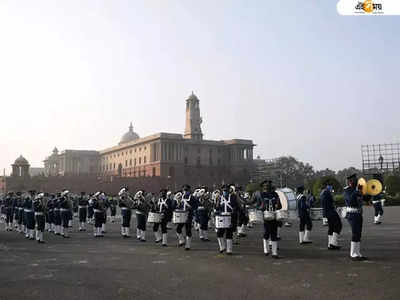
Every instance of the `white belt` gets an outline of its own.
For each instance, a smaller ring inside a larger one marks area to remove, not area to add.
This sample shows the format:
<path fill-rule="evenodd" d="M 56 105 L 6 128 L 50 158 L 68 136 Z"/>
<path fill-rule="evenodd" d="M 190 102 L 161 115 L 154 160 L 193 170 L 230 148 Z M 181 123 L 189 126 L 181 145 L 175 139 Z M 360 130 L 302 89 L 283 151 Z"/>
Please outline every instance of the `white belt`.
<path fill-rule="evenodd" d="M 24 209 L 24 212 L 33 212 L 33 210 L 28 209 Z"/>
<path fill-rule="evenodd" d="M 136 214 L 144 214 L 144 213 L 138 210 L 136 210 Z"/>
<path fill-rule="evenodd" d="M 68 211 L 68 209 L 62 208 L 61 207 L 60 211 Z"/>
<path fill-rule="evenodd" d="M 349 213 L 360 213 L 360 209 L 351 207 L 346 207 L 346 212 Z"/>
<path fill-rule="evenodd" d="M 87 208 L 87 206 L 83 206 L 79 205 L 78 208 Z"/>
<path fill-rule="evenodd" d="M 56 211 L 57 211 L 61 210 L 58 208 L 53 209 Z"/>
<path fill-rule="evenodd" d="M 35 216 L 43 215 L 43 212 L 35 212 Z"/>
<path fill-rule="evenodd" d="M 376 200 L 371 202 L 374 204 L 381 203 L 381 200 Z"/>
<path fill-rule="evenodd" d="M 121 207 L 121 210 L 128 210 L 130 208 L 125 207 Z"/>
<path fill-rule="evenodd" d="M 102 212 L 102 210 L 96 209 L 94 209 L 94 212 L 99 212 L 97 213 Z"/>
<path fill-rule="evenodd" d="M 200 206 L 199 205 L 198 210 L 206 209 L 202 206 Z"/>

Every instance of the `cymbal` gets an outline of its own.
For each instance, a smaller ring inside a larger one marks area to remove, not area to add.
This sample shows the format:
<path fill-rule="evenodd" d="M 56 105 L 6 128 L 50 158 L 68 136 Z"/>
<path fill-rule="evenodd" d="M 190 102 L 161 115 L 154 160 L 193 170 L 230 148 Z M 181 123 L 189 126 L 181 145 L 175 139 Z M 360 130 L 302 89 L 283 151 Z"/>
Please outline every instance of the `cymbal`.
<path fill-rule="evenodd" d="M 360 178 L 358 181 L 358 185 L 361 186 L 362 186 L 361 193 L 364 195 L 368 194 L 367 193 L 367 182 L 364 178 Z"/>
<path fill-rule="evenodd" d="M 367 182 L 367 193 L 372 196 L 375 196 L 381 193 L 383 189 L 382 183 L 378 180 L 374 179 L 372 179 Z"/>

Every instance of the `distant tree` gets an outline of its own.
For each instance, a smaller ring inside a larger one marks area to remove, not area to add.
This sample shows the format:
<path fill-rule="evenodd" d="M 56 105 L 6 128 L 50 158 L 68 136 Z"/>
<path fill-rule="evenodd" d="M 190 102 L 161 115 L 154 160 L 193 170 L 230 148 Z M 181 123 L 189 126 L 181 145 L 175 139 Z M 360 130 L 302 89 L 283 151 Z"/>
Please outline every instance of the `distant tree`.
<path fill-rule="evenodd" d="M 249 183 L 246 187 L 246 192 L 247 192 L 251 194 L 258 190 L 259 190 L 260 186 L 260 184 L 258 183 Z"/>
<path fill-rule="evenodd" d="M 315 172 L 315 176 L 318 177 L 319 177 L 336 176 L 336 172 L 332 170 L 331 170 L 328 168 L 324 169 L 326 170 L 319 170 Z"/>
<path fill-rule="evenodd" d="M 307 180 L 313 177 L 315 173 L 313 168 L 310 164 L 299 161 L 295 158 L 291 156 L 287 156 L 278 158 L 275 164 L 277 170 L 276 174 L 278 178 L 280 185 L 294 188 L 300 185 L 305 184 Z"/>
<path fill-rule="evenodd" d="M 315 182 L 312 190 L 314 195 L 318 197 L 320 194 L 323 187 L 327 184 L 328 184 L 332 185 L 335 192 L 336 193 L 340 193 L 343 191 L 343 187 L 342 186 L 336 178 L 335 176 L 322 176 L 324 177 L 319 177 Z"/>
<path fill-rule="evenodd" d="M 386 190 L 387 194 L 392 195 L 390 196 L 395 196 L 395 195 L 400 193 L 400 176 L 398 175 L 389 175 L 384 179 L 384 183 Z"/>
<path fill-rule="evenodd" d="M 346 178 L 351 175 L 355 173 L 357 173 L 359 176 L 362 172 L 362 171 L 354 167 L 350 167 L 339 171 L 336 173 L 336 177 L 337 179 L 343 186 L 346 185 Z"/>

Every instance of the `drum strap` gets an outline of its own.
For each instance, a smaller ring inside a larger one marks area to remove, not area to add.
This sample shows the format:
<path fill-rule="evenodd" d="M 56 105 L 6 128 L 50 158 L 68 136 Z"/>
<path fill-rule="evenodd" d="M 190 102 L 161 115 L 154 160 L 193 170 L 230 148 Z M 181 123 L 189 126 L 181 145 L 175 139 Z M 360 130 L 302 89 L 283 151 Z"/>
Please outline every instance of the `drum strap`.
<path fill-rule="evenodd" d="M 167 209 L 167 205 L 166 202 L 167 204 L 167 199 L 162 199 L 160 198 L 158 202 L 160 214 L 162 211 L 163 206 L 165 206 Z"/>
<path fill-rule="evenodd" d="M 229 199 L 225 199 L 225 197 L 223 196 L 221 196 L 221 204 L 224 205 L 224 212 L 227 213 L 228 211 L 228 206 L 232 212 L 232 210 L 233 210 L 231 205 L 230 204 L 230 194 L 228 198 Z"/>
<path fill-rule="evenodd" d="M 182 198 L 182 200 L 184 204 L 183 210 L 186 211 L 186 207 L 188 207 L 190 210 L 191 206 L 188 202 L 190 202 L 191 198 L 191 196 L 190 194 L 189 198 L 185 199 L 186 198 Z"/>

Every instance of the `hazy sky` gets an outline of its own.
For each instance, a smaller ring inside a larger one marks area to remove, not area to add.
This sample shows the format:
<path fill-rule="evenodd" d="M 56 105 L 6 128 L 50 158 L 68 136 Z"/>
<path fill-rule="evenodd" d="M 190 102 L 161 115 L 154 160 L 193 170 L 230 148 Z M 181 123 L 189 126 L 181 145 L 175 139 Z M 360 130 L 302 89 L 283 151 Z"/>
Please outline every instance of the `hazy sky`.
<path fill-rule="evenodd" d="M 171 1 L 132 1 L 60 1 L 28 1 L 0 0 L 0 100 L 1 118 L 0 141 L 0 169 L 9 173 L 11 163 L 22 153 L 33 166 L 42 166 L 42 160 L 54 149 L 101 149 L 116 145 L 131 121 L 141 137 L 158 132 L 183 133 L 185 121 L 185 100 L 193 90 L 200 100 L 204 138 L 210 139 L 250 138 L 257 144 L 253 153 L 266 159 L 289 154 L 320 169 L 327 168 L 338 169 L 352 165 L 361 166 L 360 144 L 399 142 L 400 86 L 399 78 L 400 62 L 400 17 L 345 17 L 337 15 L 336 0 L 324 1 Z"/>

